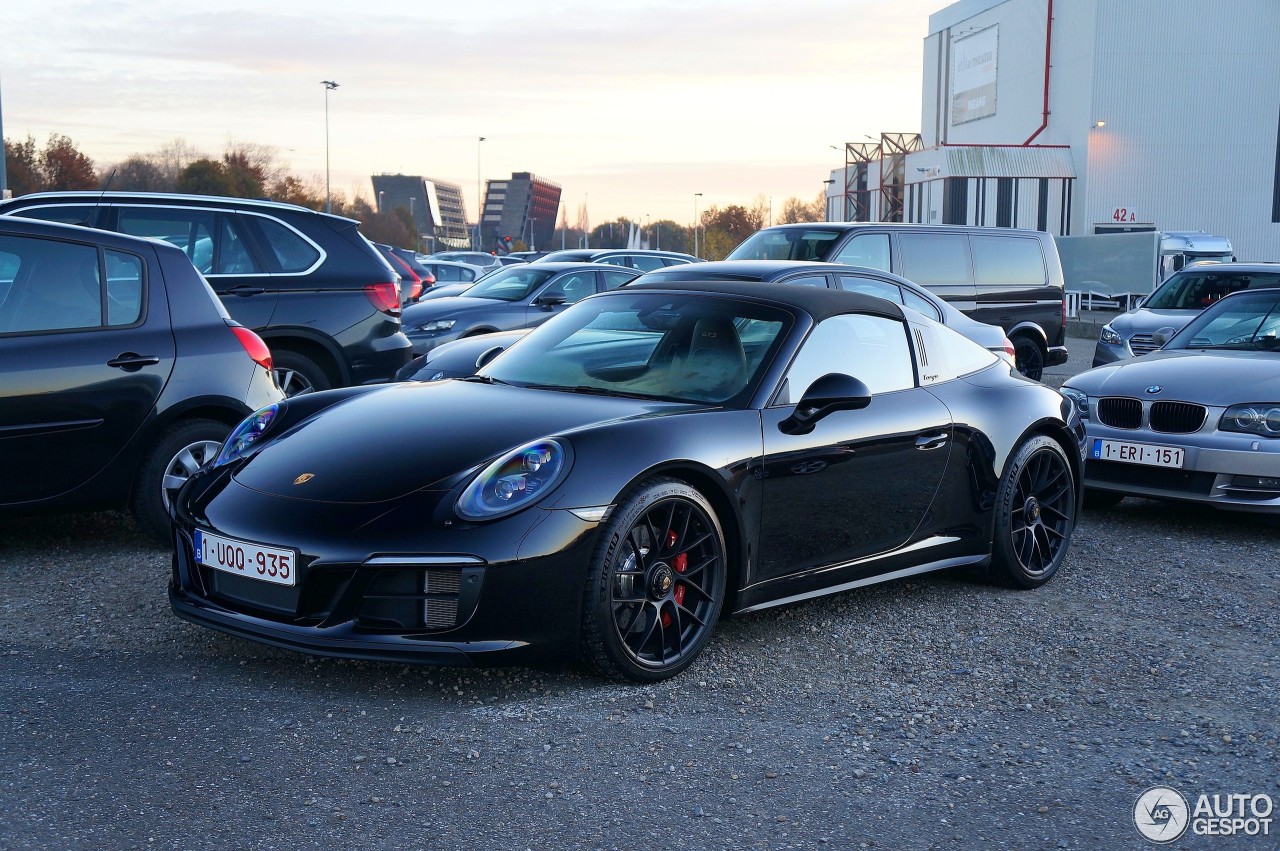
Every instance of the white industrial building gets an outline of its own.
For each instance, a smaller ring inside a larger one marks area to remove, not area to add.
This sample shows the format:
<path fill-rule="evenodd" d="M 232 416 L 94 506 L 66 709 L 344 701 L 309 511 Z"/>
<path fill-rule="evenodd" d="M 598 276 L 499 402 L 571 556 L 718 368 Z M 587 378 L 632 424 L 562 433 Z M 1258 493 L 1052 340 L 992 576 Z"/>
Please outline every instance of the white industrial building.
<path fill-rule="evenodd" d="M 827 193 L 828 218 L 1029 227 L 1066 236 L 1120 230 L 1205 231 L 1229 237 L 1240 260 L 1280 260 L 1280 0 L 961 0 L 932 15 L 924 45 L 922 115 L 919 133 L 883 133 L 879 142 L 847 143 L 845 164 L 832 171 Z"/>

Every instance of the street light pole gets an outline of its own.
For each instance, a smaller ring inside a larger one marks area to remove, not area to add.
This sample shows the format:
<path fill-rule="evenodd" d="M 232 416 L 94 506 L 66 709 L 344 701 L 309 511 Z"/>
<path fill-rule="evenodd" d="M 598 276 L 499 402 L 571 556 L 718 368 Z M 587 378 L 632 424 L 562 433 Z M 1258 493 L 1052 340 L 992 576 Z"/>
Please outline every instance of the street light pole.
<path fill-rule="evenodd" d="M 321 81 L 325 91 L 325 141 L 326 163 L 326 213 L 331 212 L 330 173 L 329 117 L 329 92 L 339 87 L 339 83 L 329 80 Z"/>
<path fill-rule="evenodd" d="M 477 220 L 475 232 L 475 237 L 472 248 L 477 251 L 481 250 L 480 247 L 485 200 L 482 195 L 481 145 L 487 138 L 479 135 L 477 143 L 477 203 L 478 207 Z"/>
<path fill-rule="evenodd" d="M 693 253 L 695 257 L 699 257 L 698 242 L 698 231 L 699 227 L 698 216 L 698 198 L 702 197 L 703 193 L 698 192 L 693 194 L 694 204 L 693 229 Z"/>

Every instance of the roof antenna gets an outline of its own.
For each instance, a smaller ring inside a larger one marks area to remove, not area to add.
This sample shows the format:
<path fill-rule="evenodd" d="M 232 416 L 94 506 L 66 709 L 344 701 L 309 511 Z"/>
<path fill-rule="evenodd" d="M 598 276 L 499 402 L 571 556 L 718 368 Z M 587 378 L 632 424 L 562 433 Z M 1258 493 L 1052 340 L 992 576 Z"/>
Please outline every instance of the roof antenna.
<path fill-rule="evenodd" d="M 94 204 L 84 221 L 79 224 L 85 227 L 92 227 L 91 223 L 94 219 L 97 211 L 101 205 L 104 196 L 117 173 L 117 169 L 113 168 L 107 179 L 104 183 Z"/>

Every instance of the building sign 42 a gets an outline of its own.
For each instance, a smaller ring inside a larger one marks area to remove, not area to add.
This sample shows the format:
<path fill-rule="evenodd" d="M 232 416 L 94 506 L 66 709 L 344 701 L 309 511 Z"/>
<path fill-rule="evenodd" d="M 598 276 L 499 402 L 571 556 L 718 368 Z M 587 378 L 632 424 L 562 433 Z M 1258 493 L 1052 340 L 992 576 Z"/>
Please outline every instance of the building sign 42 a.
<path fill-rule="evenodd" d="M 1113 222 L 1120 223 L 1128 223 L 1138 221 L 1135 209 L 1124 207 L 1115 207 L 1111 216 Z"/>

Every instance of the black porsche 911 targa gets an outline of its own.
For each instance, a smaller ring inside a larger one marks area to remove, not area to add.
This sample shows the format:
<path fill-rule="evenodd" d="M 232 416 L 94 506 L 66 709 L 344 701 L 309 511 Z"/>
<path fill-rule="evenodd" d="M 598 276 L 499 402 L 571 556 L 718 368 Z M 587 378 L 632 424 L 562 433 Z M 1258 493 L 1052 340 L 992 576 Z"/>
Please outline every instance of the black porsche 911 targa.
<path fill-rule="evenodd" d="M 519 664 L 577 656 L 604 676 L 641 681 L 661 680 L 687 668 L 707 643 L 721 612 L 745 612 L 938 569 L 969 566 L 1014 587 L 1038 587 L 1059 571 L 1080 504 L 1083 428 L 1073 403 L 1051 388 L 1023 379 L 993 354 L 939 324 L 887 300 L 839 291 L 793 286 L 707 282 L 681 285 L 643 284 L 587 298 L 535 330 L 468 379 L 344 389 L 295 397 L 257 412 L 231 434 L 213 465 L 193 476 L 173 503 L 176 545 L 170 600 L 179 617 L 235 635 L 321 655 L 440 664 Z"/>

